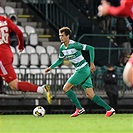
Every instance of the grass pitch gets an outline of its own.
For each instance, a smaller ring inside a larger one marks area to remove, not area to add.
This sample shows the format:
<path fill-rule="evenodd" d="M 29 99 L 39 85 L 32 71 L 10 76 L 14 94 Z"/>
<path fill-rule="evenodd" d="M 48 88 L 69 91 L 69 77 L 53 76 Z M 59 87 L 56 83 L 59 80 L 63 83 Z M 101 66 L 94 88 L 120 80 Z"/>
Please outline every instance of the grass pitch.
<path fill-rule="evenodd" d="M 41 118 L 37 118 L 32 115 L 0 115 L 0 133 L 11 133 L 9 132 L 16 133 L 31 133 L 29 132 L 36 133 L 132 133 L 133 131 L 133 115 L 131 114 L 117 114 L 111 117 L 107 118 L 103 115 L 105 114 L 83 114 L 77 117 L 73 118 L 71 118 L 69 114 L 53 114 L 55 115 L 46 114 L 45 116 Z"/>

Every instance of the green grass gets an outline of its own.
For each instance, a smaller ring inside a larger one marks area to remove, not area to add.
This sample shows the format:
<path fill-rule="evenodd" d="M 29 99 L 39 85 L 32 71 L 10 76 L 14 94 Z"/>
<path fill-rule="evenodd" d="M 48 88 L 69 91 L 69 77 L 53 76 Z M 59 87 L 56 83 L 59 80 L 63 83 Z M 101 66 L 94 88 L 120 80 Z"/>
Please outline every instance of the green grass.
<path fill-rule="evenodd" d="M 104 114 L 83 114 L 77 117 L 73 118 L 71 118 L 69 114 L 58 114 L 52 115 L 46 114 L 45 116 L 41 118 L 37 118 L 32 115 L 0 115 L 0 133 L 11 133 L 9 132 L 18 133 L 31 133 L 29 132 L 36 133 L 82 133 L 132 133 L 133 131 L 133 115 L 131 114 L 117 114 L 113 116 L 108 118 L 104 117 Z"/>

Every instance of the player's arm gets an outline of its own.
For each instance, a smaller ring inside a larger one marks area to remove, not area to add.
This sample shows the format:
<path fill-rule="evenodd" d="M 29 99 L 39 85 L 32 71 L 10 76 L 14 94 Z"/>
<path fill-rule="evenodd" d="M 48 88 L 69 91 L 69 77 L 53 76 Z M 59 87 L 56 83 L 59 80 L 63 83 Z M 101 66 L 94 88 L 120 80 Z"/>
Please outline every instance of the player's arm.
<path fill-rule="evenodd" d="M 78 43 L 79 44 L 75 45 L 76 49 L 85 51 L 89 51 L 90 57 L 90 62 L 93 63 L 94 63 L 94 47 L 89 45 Z"/>
<path fill-rule="evenodd" d="M 91 45 L 87 45 L 86 44 L 85 51 L 89 51 L 90 57 L 90 63 L 94 63 L 94 47 L 90 46 Z"/>
<path fill-rule="evenodd" d="M 24 48 L 24 41 L 23 34 L 19 28 L 18 29 L 17 25 L 15 25 L 8 17 L 7 20 L 9 27 L 11 30 L 11 31 L 15 32 L 18 39 L 18 48 L 20 51 L 21 52 Z"/>
<path fill-rule="evenodd" d="M 95 57 L 94 47 L 90 46 L 91 45 L 86 45 L 86 46 L 85 50 L 88 51 L 89 51 L 90 57 L 90 68 L 91 72 L 93 72 L 97 69 L 96 68 L 94 64 L 94 55 Z"/>
<path fill-rule="evenodd" d="M 63 61 L 64 60 L 60 58 L 54 62 L 50 67 L 52 69 L 60 65 Z"/>
<path fill-rule="evenodd" d="M 89 51 L 90 57 L 90 68 L 91 72 L 93 72 L 97 69 L 96 68 L 94 64 L 94 58 L 95 52 L 94 51 L 94 47 L 89 45 L 78 43 L 78 45 L 76 45 L 77 49 L 87 51 Z"/>
<path fill-rule="evenodd" d="M 46 73 L 47 73 L 52 69 L 60 65 L 63 61 L 63 59 L 60 59 L 59 57 L 59 59 L 55 61 L 52 65 L 44 70 L 45 72 Z"/>
<path fill-rule="evenodd" d="M 62 63 L 65 56 L 64 55 L 62 52 L 62 48 L 60 46 L 59 53 L 59 57 L 58 55 L 59 58 L 49 67 L 52 69 L 58 66 Z"/>
<path fill-rule="evenodd" d="M 61 49 L 59 53 L 59 58 L 49 67 L 45 69 L 45 73 L 47 73 L 52 69 L 58 66 L 63 62 L 64 56 L 62 52 L 61 53 Z"/>
<path fill-rule="evenodd" d="M 126 1 L 121 0 L 121 5 L 117 7 L 111 6 L 110 5 L 107 11 L 107 12 L 109 15 L 118 16 L 129 16 L 129 12 L 131 12 L 131 6 L 133 3 L 133 2 L 132 2 L 128 0 L 124 0 Z"/>

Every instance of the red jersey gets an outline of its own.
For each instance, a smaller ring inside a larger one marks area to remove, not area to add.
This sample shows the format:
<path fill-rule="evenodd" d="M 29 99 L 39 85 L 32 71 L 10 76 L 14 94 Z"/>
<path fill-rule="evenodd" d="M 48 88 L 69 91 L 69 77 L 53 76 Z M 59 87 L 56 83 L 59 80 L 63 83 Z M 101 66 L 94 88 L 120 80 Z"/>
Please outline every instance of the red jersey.
<path fill-rule="evenodd" d="M 11 57 L 13 56 L 10 48 L 10 37 L 9 33 L 13 31 L 14 33 L 15 31 L 17 38 L 18 36 L 18 49 L 22 49 L 23 51 L 24 47 L 24 43 L 23 34 L 19 28 L 8 18 L 6 17 L 0 16 L 0 60 L 4 62 L 2 63 L 6 63 L 5 64 L 11 60 L 10 56 Z"/>
<path fill-rule="evenodd" d="M 133 21 L 133 0 L 121 0 L 120 2 L 120 6 L 116 7 L 112 6 L 109 7 L 107 12 L 108 12 L 109 15 L 118 16 L 120 16 L 131 17 Z"/>

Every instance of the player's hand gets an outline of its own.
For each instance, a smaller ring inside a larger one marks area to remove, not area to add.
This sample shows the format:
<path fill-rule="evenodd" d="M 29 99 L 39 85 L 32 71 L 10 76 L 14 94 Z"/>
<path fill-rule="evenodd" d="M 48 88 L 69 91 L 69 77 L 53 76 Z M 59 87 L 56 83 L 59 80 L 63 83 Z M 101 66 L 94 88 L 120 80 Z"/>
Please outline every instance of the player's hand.
<path fill-rule="evenodd" d="M 24 49 L 25 48 L 20 46 L 22 45 L 18 45 L 17 50 L 18 48 L 18 52 L 22 52 Z"/>
<path fill-rule="evenodd" d="M 46 75 L 51 69 L 49 66 L 48 68 L 47 68 L 44 70 Z"/>
<path fill-rule="evenodd" d="M 19 49 L 19 52 L 22 52 L 23 50 L 24 49 Z"/>
<path fill-rule="evenodd" d="M 92 73 L 95 72 L 96 68 L 94 64 L 95 63 L 90 63 L 90 70 Z"/>
<path fill-rule="evenodd" d="M 98 15 L 99 17 L 107 15 L 107 12 L 110 5 L 110 3 L 105 0 L 101 0 L 101 5 L 98 6 Z"/>

